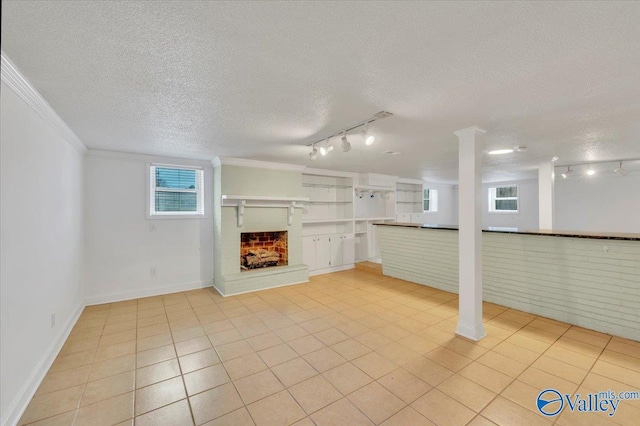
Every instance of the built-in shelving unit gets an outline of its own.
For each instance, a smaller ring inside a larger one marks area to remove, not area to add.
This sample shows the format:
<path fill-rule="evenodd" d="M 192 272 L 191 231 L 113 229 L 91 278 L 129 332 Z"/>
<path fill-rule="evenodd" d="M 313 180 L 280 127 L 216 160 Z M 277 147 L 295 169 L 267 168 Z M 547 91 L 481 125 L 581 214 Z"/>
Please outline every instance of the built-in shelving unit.
<path fill-rule="evenodd" d="M 303 257 L 311 275 L 336 271 L 352 268 L 354 263 L 354 218 L 353 195 L 353 177 L 349 174 L 325 172 L 303 174 L 302 179 L 303 195 L 310 200 L 304 204 L 303 215 Z"/>
<path fill-rule="evenodd" d="M 372 174 L 359 175 L 317 170 L 302 174 L 303 196 L 310 200 L 304 203 L 303 218 L 303 251 L 311 274 L 330 272 L 351 267 L 354 262 L 367 261 L 380 262 L 380 254 L 376 234 L 375 222 L 391 222 L 396 220 L 398 212 L 406 213 L 421 212 L 422 204 L 422 182 L 417 180 L 406 180 L 391 176 Z"/>
<path fill-rule="evenodd" d="M 398 215 L 403 214 L 422 213 L 423 192 L 422 182 L 413 183 L 409 182 L 398 181 L 396 184 L 396 214 Z"/>

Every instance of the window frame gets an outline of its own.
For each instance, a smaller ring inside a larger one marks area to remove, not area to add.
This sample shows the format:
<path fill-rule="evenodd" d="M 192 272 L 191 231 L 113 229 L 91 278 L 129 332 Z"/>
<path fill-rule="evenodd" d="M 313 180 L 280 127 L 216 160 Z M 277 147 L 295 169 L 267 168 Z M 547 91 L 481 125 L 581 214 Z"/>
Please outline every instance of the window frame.
<path fill-rule="evenodd" d="M 426 214 L 431 213 L 438 213 L 438 188 L 432 188 L 427 186 L 423 186 L 422 191 L 422 197 L 421 195 L 422 201 L 421 200 L 422 208 L 422 212 Z M 424 210 L 424 203 L 427 199 L 429 202 L 429 210 Z M 429 190 L 429 197 L 425 199 L 425 190 Z"/>
<path fill-rule="evenodd" d="M 519 214 L 520 208 L 520 190 L 518 184 L 503 184 L 505 185 L 494 186 L 488 188 L 488 213 L 493 214 Z M 516 200 L 516 210 L 500 210 L 496 209 L 496 202 L 501 200 Z M 517 195 L 514 197 L 496 197 L 498 187 L 499 188 L 510 188 L 515 186 Z"/>
<path fill-rule="evenodd" d="M 147 163 L 146 219 L 199 219 L 206 218 L 207 210 L 205 207 L 205 184 L 204 175 L 205 171 L 203 167 L 195 166 L 160 163 Z M 191 170 L 196 172 L 196 186 L 195 190 L 187 189 L 169 189 L 157 191 L 155 168 L 165 168 L 172 169 Z M 196 193 L 196 212 L 191 212 L 179 211 L 159 212 L 155 211 L 155 198 L 156 192 L 175 192 Z"/>

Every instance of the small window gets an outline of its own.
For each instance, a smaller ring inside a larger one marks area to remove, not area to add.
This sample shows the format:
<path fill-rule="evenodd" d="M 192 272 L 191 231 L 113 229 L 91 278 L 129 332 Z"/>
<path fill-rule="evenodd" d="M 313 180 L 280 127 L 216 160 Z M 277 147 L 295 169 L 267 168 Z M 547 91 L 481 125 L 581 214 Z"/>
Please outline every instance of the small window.
<path fill-rule="evenodd" d="M 204 178 L 202 169 L 167 165 L 150 165 L 149 170 L 149 217 L 204 217 Z"/>
<path fill-rule="evenodd" d="M 510 186 L 495 187 L 489 188 L 489 212 L 501 212 L 518 213 L 518 188 L 515 184 Z"/>
<path fill-rule="evenodd" d="M 427 213 L 428 212 L 438 212 L 438 191 L 435 189 L 423 188 L 423 212 Z"/>

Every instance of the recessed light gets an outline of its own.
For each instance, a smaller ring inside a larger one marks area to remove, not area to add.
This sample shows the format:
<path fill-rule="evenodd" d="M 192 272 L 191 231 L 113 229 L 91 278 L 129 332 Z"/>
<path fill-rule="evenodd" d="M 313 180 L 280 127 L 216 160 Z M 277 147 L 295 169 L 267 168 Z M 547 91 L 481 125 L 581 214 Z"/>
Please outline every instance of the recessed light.
<path fill-rule="evenodd" d="M 512 149 L 499 149 L 497 150 L 493 150 L 488 152 L 488 154 L 493 155 L 501 155 L 511 153 L 515 151 Z"/>

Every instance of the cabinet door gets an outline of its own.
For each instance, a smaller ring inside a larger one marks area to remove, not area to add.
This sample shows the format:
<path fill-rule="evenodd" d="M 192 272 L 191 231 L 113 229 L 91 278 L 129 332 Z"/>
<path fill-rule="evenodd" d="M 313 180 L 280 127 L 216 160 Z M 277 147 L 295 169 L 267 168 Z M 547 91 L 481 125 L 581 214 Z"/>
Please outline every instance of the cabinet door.
<path fill-rule="evenodd" d="M 329 268 L 330 266 L 331 255 L 330 250 L 331 250 L 330 245 L 331 244 L 328 236 L 318 236 L 315 243 L 316 257 L 316 269 L 322 269 Z"/>
<path fill-rule="evenodd" d="M 328 238 L 330 238 L 330 263 L 332 267 L 342 266 L 343 262 L 343 235 L 333 235 Z"/>
<path fill-rule="evenodd" d="M 355 236 L 352 234 L 347 234 L 342 236 L 343 255 L 342 262 L 343 265 L 349 265 L 354 263 L 355 259 Z"/>
<path fill-rule="evenodd" d="M 316 237 L 312 236 L 303 237 L 303 263 L 307 265 L 310 271 L 318 269 L 316 262 Z"/>

